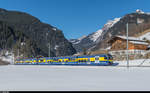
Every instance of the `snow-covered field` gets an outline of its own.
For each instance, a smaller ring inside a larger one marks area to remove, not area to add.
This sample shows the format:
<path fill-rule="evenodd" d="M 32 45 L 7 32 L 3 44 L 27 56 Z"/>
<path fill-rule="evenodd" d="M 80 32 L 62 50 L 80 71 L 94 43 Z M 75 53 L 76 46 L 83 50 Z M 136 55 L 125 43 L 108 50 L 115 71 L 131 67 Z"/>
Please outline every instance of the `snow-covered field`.
<path fill-rule="evenodd" d="M 130 60 L 129 62 L 129 66 L 149 66 L 150 68 L 150 59 L 139 59 L 137 60 Z M 127 66 L 127 61 L 125 60 L 123 61 L 115 61 L 115 62 L 120 64 L 117 66 Z"/>
<path fill-rule="evenodd" d="M 129 69 L 125 67 L 118 67 L 90 66 L 39 66 L 41 65 L 33 66 L 34 65 L 27 66 L 13 65 L 9 65 L 7 66 L 0 66 L 0 91 L 102 91 L 130 91 L 134 90 L 132 91 L 138 91 L 140 90 L 145 91 L 150 90 L 150 79 L 149 81 L 150 73 L 150 67 L 130 67 Z"/>

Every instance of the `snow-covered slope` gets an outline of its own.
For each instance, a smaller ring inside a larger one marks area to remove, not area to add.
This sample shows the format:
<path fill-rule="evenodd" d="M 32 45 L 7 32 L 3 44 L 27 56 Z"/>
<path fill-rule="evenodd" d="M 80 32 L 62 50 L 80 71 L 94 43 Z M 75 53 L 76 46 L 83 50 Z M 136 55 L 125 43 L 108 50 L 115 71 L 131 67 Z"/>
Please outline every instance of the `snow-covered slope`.
<path fill-rule="evenodd" d="M 119 21 L 120 21 L 121 18 L 114 18 L 113 20 L 109 20 L 104 26 L 102 29 L 100 29 L 97 31 L 93 33 L 88 35 L 89 36 L 83 36 L 77 39 L 73 39 L 69 41 L 74 44 L 79 44 L 83 39 L 88 38 L 94 42 L 96 42 L 96 40 L 100 37 L 103 32 L 103 31 L 107 31 L 109 29 L 115 24 Z"/>
<path fill-rule="evenodd" d="M 145 39 L 150 40 L 150 32 L 147 33 L 137 38 L 143 39 L 141 40 Z"/>
<path fill-rule="evenodd" d="M 77 50 L 79 52 L 82 50 L 77 48 L 81 47 L 83 48 L 82 45 L 85 46 L 83 47 L 89 49 L 95 45 L 99 40 L 99 38 L 107 32 L 107 30 L 108 30 L 112 27 L 119 21 L 120 21 L 121 18 L 114 18 L 113 20 L 109 20 L 104 26 L 104 27 L 100 29 L 95 32 L 92 33 L 87 36 L 82 36 L 81 38 L 75 39 L 71 39 L 70 41 L 74 46 Z"/>
<path fill-rule="evenodd" d="M 14 60 L 13 55 L 15 54 L 12 54 L 12 52 L 5 51 L 7 52 L 3 55 L 0 53 L 0 60 L 1 60 L 8 63 L 13 64 L 13 58 Z"/>
<path fill-rule="evenodd" d="M 87 37 L 85 36 L 83 36 L 77 39 L 72 39 L 72 41 L 70 41 L 74 44 L 77 44 L 81 42 L 82 40 L 83 39 Z"/>
<path fill-rule="evenodd" d="M 108 29 L 109 30 L 113 25 L 114 27 L 114 23 L 115 25 L 119 20 L 120 22 L 120 18 L 114 18 L 113 20 L 109 20 L 104 26 L 102 29 L 100 29 L 94 33 L 88 36 L 89 39 L 90 37 L 90 40 L 94 41 L 92 42 L 97 42 L 95 41 L 99 39 L 98 38 L 102 35 L 103 32 L 104 34 L 104 30 L 106 33 Z M 81 38 L 80 40 L 82 40 Z"/>
<path fill-rule="evenodd" d="M 97 39 L 99 39 L 97 38 L 101 36 L 102 32 L 101 28 L 100 30 L 96 31 L 96 32 L 89 36 L 90 40 L 93 40 L 91 41 L 96 42 Z"/>
<path fill-rule="evenodd" d="M 12 64 L 13 64 L 13 57 L 11 56 L 0 56 L 0 60 L 1 60 L 7 63 Z"/>
<path fill-rule="evenodd" d="M 121 18 L 115 18 L 114 20 L 110 20 L 106 23 L 102 29 L 102 31 L 106 31 L 116 24 L 119 20 L 120 21 Z"/>
<path fill-rule="evenodd" d="M 102 30 L 102 32 L 100 36 L 98 38 L 96 42 L 98 43 L 99 42 L 103 39 L 104 35 L 108 32 L 109 29 L 113 27 L 116 23 L 120 21 L 121 17 L 119 18 L 114 18 L 113 20 L 109 20 L 104 26 L 101 30 Z"/>
<path fill-rule="evenodd" d="M 101 36 L 102 30 L 102 29 L 99 30 L 87 36 L 83 36 L 77 39 L 72 39 L 69 41 L 73 44 L 78 44 L 85 39 L 87 39 L 87 38 L 92 41 L 95 42 L 97 41 L 95 40 L 99 39 L 97 38 Z"/>

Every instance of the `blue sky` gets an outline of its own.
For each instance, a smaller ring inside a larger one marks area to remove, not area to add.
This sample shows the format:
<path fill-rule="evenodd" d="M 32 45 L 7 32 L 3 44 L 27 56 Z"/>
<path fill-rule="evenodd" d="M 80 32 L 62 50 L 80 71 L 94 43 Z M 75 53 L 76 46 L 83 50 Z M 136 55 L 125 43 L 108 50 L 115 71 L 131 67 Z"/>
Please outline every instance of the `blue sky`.
<path fill-rule="evenodd" d="M 76 38 L 78 38 L 84 35 L 87 35 L 98 30 L 99 29 L 101 29 L 105 23 L 109 20 L 113 19 L 116 17 L 121 17 L 128 13 L 131 13 L 136 11 L 136 9 L 140 9 L 144 11 L 145 12 L 150 12 L 150 0 L 1 0 L 0 3 L 0 8 L 2 8 L 10 10 L 15 10 L 19 11 L 26 12 L 36 17 L 41 20 L 41 21 L 52 25 L 62 30 L 64 34 L 67 39 Z"/>

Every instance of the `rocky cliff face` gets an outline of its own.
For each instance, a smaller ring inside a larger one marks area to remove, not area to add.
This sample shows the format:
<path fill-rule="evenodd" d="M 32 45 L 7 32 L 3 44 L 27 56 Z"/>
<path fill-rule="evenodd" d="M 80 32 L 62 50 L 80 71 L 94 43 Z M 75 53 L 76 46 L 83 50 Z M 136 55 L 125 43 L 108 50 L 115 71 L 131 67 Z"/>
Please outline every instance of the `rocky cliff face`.
<path fill-rule="evenodd" d="M 61 30 L 57 29 L 57 28 L 45 23 L 42 23 L 41 21 L 34 17 L 26 13 L 14 11 L 9 11 L 2 9 L 0 9 L 0 49 L 8 49 L 12 50 L 14 47 L 14 51 L 16 49 L 20 49 L 20 52 L 21 50 L 23 54 L 28 54 L 28 56 L 38 56 L 36 55 L 48 56 L 48 43 L 50 43 L 50 55 L 53 56 L 63 56 L 72 55 L 77 52 L 76 51 L 72 46 L 72 45 L 64 36 Z"/>
<path fill-rule="evenodd" d="M 143 32 L 148 29 L 150 29 L 150 13 L 145 13 L 140 10 L 137 10 L 136 12 L 128 14 L 120 18 L 116 18 L 113 20 L 108 21 L 103 27 L 103 28 L 94 33 L 91 34 L 85 37 L 79 41 L 78 38 L 76 41 L 75 39 L 70 41 L 77 50 L 78 52 L 82 52 L 82 50 L 78 49 L 78 47 L 82 47 L 83 46 L 89 50 L 90 51 L 95 51 L 101 49 L 105 49 L 109 47 L 107 41 L 112 37 L 116 35 L 126 35 L 126 24 L 129 23 L 129 36 L 134 36 Z M 88 46 L 85 46 L 86 44 Z M 85 45 L 83 45 L 84 43 Z"/>

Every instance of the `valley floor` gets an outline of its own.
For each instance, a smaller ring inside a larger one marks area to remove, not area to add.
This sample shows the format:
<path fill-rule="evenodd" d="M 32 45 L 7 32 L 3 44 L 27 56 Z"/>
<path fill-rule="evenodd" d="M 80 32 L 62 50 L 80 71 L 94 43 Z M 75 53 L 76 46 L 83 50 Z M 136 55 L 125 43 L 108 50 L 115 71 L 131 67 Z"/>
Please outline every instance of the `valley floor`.
<path fill-rule="evenodd" d="M 150 67 L 132 67 L 128 68 L 124 67 L 113 67 L 107 66 L 109 67 L 101 66 L 42 66 L 38 65 L 36 66 L 30 65 L 26 66 L 14 65 L 9 65 L 7 66 L 0 66 L 0 91 L 133 91 L 140 91 L 138 90 L 146 91 L 150 91 L 150 79 L 149 81 L 150 73 Z"/>

